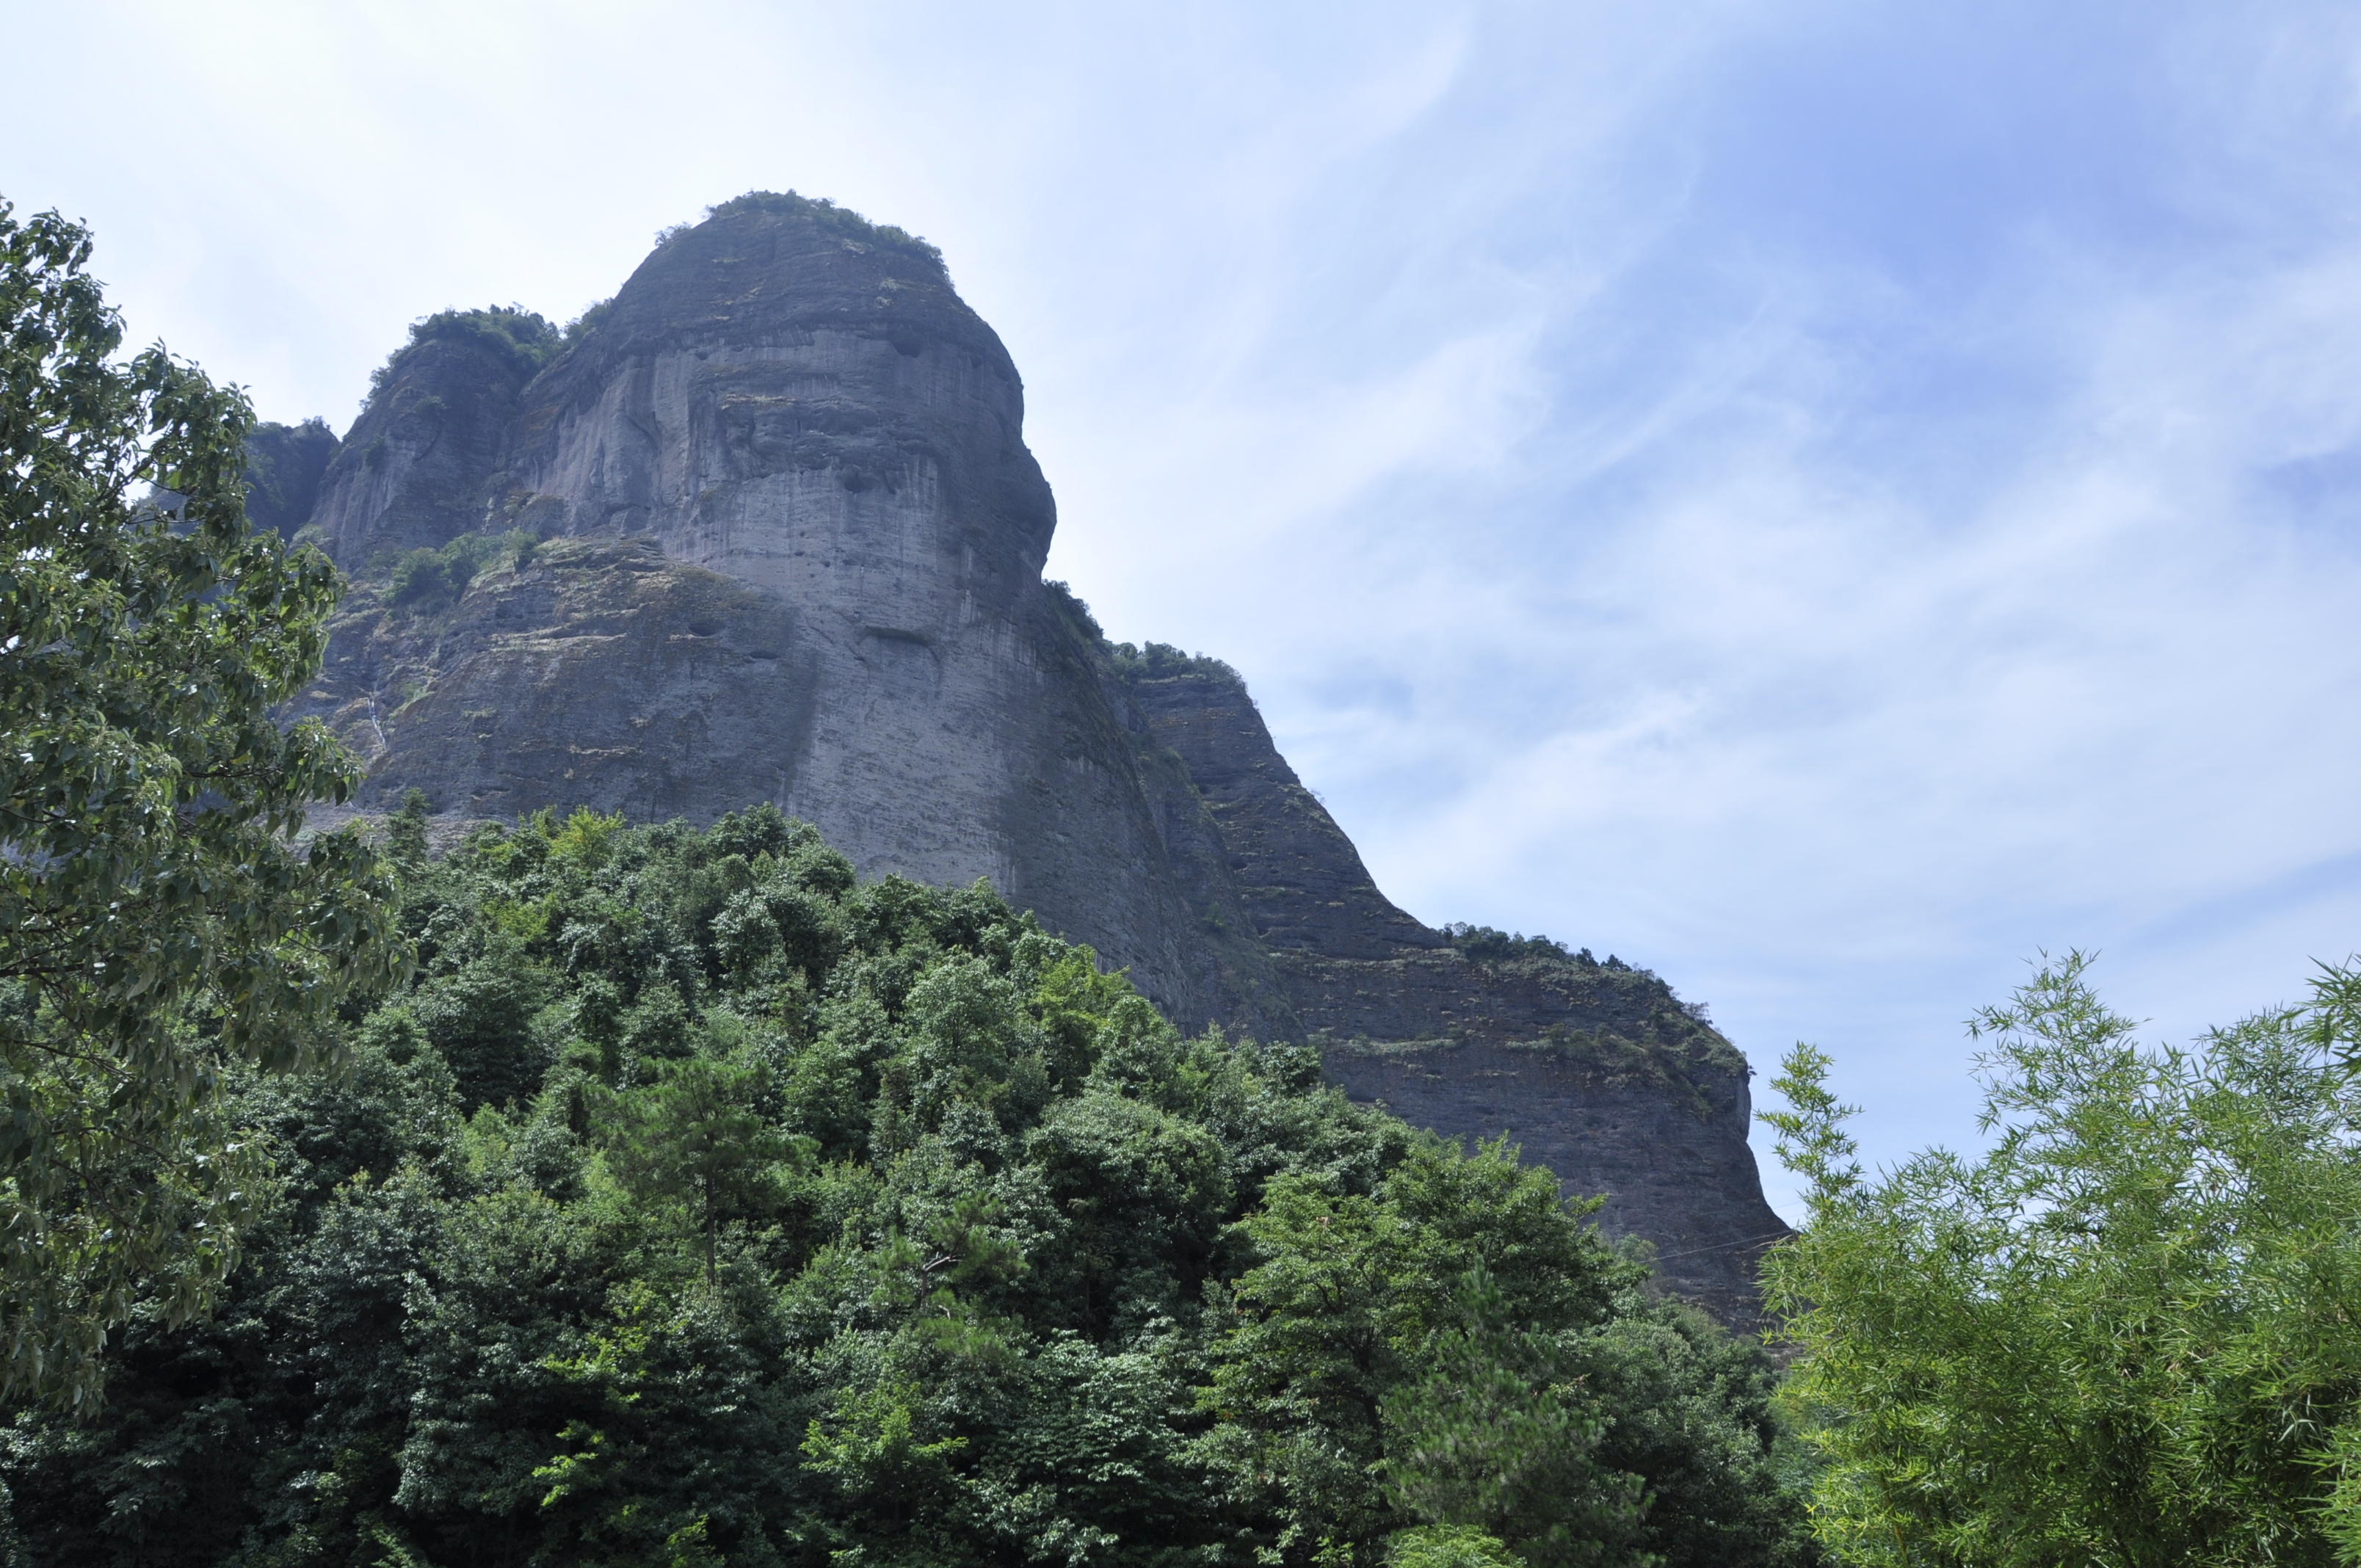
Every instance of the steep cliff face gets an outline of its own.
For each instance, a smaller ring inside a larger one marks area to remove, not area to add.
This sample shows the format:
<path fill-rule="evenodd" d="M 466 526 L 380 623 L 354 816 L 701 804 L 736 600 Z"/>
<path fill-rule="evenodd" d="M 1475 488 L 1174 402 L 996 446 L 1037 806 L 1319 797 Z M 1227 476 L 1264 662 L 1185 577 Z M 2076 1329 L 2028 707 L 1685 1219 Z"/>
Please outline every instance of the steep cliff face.
<path fill-rule="evenodd" d="M 454 604 L 403 608 L 387 586 L 353 602 L 314 702 L 373 754 L 373 801 L 417 785 L 443 810 L 479 817 L 562 802 L 707 818 L 762 798 L 818 824 L 872 875 L 891 872 L 938 883 L 983 877 L 1137 973 L 1155 1000 L 1189 1020 L 1222 1011 L 1122 729 L 1100 691 L 1092 647 L 1039 577 L 1055 521 L 1049 489 L 1021 439 L 1022 384 L 997 336 L 958 299 L 930 248 L 814 203 L 744 198 L 661 246 L 588 327 L 541 372 L 492 333 L 425 336 L 395 359 L 333 466 L 313 523 L 343 565 L 373 585 L 401 553 L 517 533 L 562 543 L 478 572 Z"/>
<path fill-rule="evenodd" d="M 1323 1054 L 1329 1076 L 1355 1100 L 1382 1104 L 1408 1121 L 1467 1139 L 1509 1135 L 1528 1160 L 1549 1166 L 1569 1194 L 1607 1194 L 1599 1222 L 1611 1234 L 1638 1235 L 1654 1245 L 1661 1282 L 1734 1327 L 1752 1328 L 1761 1321 L 1753 1260 L 1789 1230 L 1761 1198 L 1759 1174 L 1746 1142 L 1752 1108 L 1744 1072 L 1635 1073 L 1543 1041 L 1506 1045 L 1466 1039 L 1332 1045 Z"/>
<path fill-rule="evenodd" d="M 496 474 L 521 390 L 544 360 L 546 324 L 511 312 L 472 313 L 451 331 L 451 313 L 435 319 L 423 334 L 381 372 L 369 400 L 325 472 L 309 524 L 347 572 L 365 572 L 396 552 L 441 545 L 485 522 L 488 482 Z"/>
<path fill-rule="evenodd" d="M 1747 1247 L 1773 1229 L 1745 1148 L 1745 1064 L 1652 976 L 1564 957 L 1486 963 L 1387 901 L 1346 838 L 1278 753 L 1242 683 L 1211 661 L 1146 660 L 1110 646 L 1078 602 L 1040 576 L 1056 520 L 1049 490 L 1022 439 L 1023 387 L 997 336 L 958 298 L 932 248 L 818 203 L 755 195 L 663 242 L 612 301 L 562 336 L 537 319 L 501 311 L 433 318 L 393 361 L 326 471 L 308 528 L 357 579 L 307 703 L 371 758 L 370 805 L 419 786 L 445 815 L 498 818 L 551 805 L 706 820 L 764 798 L 818 825 L 868 873 L 994 885 L 1133 976 L 1180 1024 L 1321 1042 L 1337 1081 L 1453 1135 L 1511 1135 L 1582 1191 L 1609 1191 L 1608 1223 L 1658 1241 L 1674 1281 L 1734 1320 L 1747 1315 Z"/>
<path fill-rule="evenodd" d="M 259 423 L 247 438 L 247 512 L 255 525 L 291 538 L 312 516 L 326 469 L 340 447 L 338 440 L 324 421 L 315 418 L 293 426 L 272 422 Z"/>
<path fill-rule="evenodd" d="M 1528 944 L 1461 947 L 1393 905 L 1377 887 L 1349 840 L 1279 752 L 1243 684 L 1223 666 L 1195 660 L 1190 668 L 1135 675 L 1128 684 L 1154 734 L 1182 760 L 1220 833 L 1241 906 L 1272 955 L 1282 992 L 1304 1036 L 1322 1043 L 1327 1074 L 1355 1098 L 1385 1104 L 1406 1119 L 1466 1139 L 1508 1135 L 1576 1193 L 1608 1195 L 1601 1223 L 1655 1244 L 1665 1281 L 1734 1323 L 1752 1321 L 1752 1258 L 1787 1229 L 1764 1202 L 1747 1139 L 1752 1106 L 1745 1059 L 1653 974 Z"/>

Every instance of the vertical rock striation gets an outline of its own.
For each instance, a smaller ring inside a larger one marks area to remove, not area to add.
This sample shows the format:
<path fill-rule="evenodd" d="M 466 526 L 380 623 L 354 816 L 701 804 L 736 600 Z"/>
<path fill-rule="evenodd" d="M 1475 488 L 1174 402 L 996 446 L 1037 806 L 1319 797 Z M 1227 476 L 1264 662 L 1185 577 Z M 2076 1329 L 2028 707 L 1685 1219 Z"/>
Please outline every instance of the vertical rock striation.
<path fill-rule="evenodd" d="M 1747 1247 L 1773 1229 L 1745 1148 L 1745 1064 L 1651 975 L 1576 961 L 1488 965 L 1386 901 L 1343 833 L 1280 758 L 1243 686 L 1224 665 L 1112 650 L 1080 605 L 1040 576 L 1056 521 L 1051 492 L 1022 439 L 1022 381 L 996 334 L 958 298 L 933 248 L 819 202 L 757 193 L 663 241 L 613 299 L 560 338 L 537 319 L 498 311 L 433 317 L 393 360 L 323 477 L 308 527 L 356 579 L 321 682 L 304 699 L 372 759 L 371 803 L 422 787 L 442 813 L 501 817 L 548 805 L 706 819 L 765 798 L 815 823 L 866 872 L 958 883 L 983 876 L 1052 927 L 1093 945 L 1181 1024 L 1320 1041 L 1338 1081 L 1454 1135 L 1511 1134 L 1582 1190 L 1609 1190 L 1608 1223 L 1660 1242 L 1674 1282 L 1733 1320 L 1748 1316 Z"/>

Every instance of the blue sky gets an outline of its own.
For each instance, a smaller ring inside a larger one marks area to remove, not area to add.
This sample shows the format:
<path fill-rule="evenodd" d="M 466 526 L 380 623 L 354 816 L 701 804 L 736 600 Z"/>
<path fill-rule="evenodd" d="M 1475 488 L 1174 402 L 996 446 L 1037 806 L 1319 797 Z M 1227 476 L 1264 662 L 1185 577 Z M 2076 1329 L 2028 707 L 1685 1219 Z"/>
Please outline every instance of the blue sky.
<path fill-rule="evenodd" d="M 2361 12 L 2306 5 L 42 5 L 0 0 L 16 71 L 0 115 L 0 195 L 86 218 L 131 329 L 249 386 L 267 417 L 351 419 L 373 367 L 414 317 L 445 305 L 516 301 L 562 319 L 615 289 L 660 228 L 750 187 L 820 193 L 933 238 L 1028 378 L 1029 433 L 1061 505 L 1053 562 L 1115 634 L 1216 652 L 1243 670 L 1289 754 L 1414 914 L 1543 932 L 1657 969 L 1767 1069 L 1797 1037 L 1830 1049 L 1872 1158 L 1975 1135 L 1962 1018 L 2009 991 L 2037 950 L 2095 948 L 2109 997 L 2169 1038 L 2300 993 L 2312 962 L 2361 948 Z"/>

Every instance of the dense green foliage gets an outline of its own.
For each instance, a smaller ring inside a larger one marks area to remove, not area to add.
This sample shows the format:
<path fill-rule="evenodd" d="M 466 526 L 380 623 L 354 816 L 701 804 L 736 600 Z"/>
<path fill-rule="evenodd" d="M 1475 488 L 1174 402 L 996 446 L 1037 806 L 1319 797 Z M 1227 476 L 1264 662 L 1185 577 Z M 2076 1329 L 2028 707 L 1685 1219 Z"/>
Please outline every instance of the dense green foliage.
<path fill-rule="evenodd" d="M 484 532 L 457 535 L 439 547 L 413 549 L 396 559 L 391 571 L 388 589 L 389 601 L 397 606 L 434 609 L 456 600 L 478 574 L 487 567 L 504 560 L 521 566 L 531 560 L 540 542 L 530 530 L 518 529 L 498 533 Z"/>
<path fill-rule="evenodd" d="M 338 581 L 324 557 L 247 525 L 242 481 L 252 415 L 243 397 L 154 348 L 119 363 L 122 326 L 86 272 L 89 236 L 51 213 L 17 225 L 0 203 L 0 1392 L 81 1402 L 95 1390 L 102 1338 L 133 1310 L 169 1324 L 204 1308 L 236 1255 L 238 1234 L 258 1200 L 258 1152 L 223 1102 L 223 1074 L 247 1063 L 284 1069 L 323 1053 L 340 998 L 389 978 L 398 961 L 385 883 L 368 846 L 346 834 L 292 843 L 306 803 L 347 796 L 358 769 L 316 722 L 281 730 L 271 713 L 317 671 Z"/>
<path fill-rule="evenodd" d="M 287 1186 L 217 1320 L 196 1327 L 140 1321 L 118 1340 L 102 1421 L 20 1416 L 0 1455 L 33 1562 L 83 1563 L 1378 1563 L 1394 1541 L 1400 1563 L 1769 1563 L 1795 1558 L 1798 1505 L 1773 1478 L 1769 1371 L 1760 1351 L 1641 1289 L 1642 1270 L 1608 1247 L 1550 1178 L 1496 1146 L 1469 1155 L 1340 1098 L 1306 1049 L 1179 1036 L 1132 988 L 979 886 L 939 891 L 892 878 L 863 884 L 811 829 L 763 806 L 706 829 L 546 815 L 429 859 L 422 800 L 389 827 L 420 970 L 404 990 L 351 1025 L 342 1076 L 240 1080 L 236 1112 L 266 1139 Z"/>
<path fill-rule="evenodd" d="M 2326 970 L 2307 1006 L 2265 1014 L 2209 1036 L 2196 1052 L 2141 1049 L 2130 1023 L 2100 1004 L 2074 955 L 1974 1023 L 1993 1044 L 1981 1064 L 1991 1150 L 1974 1159 L 1934 1150 L 1872 1181 L 1861 1175 L 1817 1051 L 1798 1047 L 1778 1084 L 1790 1108 L 1772 1114 L 1784 1160 L 1810 1181 L 1808 1227 L 1768 1257 L 1770 1291 L 1803 1351 L 1791 1388 L 1828 1464 L 1816 1488 L 1816 1527 L 1842 1561 L 1883 1564 L 2323 1564 L 2361 1556 L 2361 1089 L 2354 1076 L 2361 972 Z"/>

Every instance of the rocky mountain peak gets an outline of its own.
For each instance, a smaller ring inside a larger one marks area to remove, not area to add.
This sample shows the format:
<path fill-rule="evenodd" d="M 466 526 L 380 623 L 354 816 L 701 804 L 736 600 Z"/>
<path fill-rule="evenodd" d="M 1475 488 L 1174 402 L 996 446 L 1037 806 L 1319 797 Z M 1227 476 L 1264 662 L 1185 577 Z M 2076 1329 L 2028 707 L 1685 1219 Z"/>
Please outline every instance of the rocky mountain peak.
<path fill-rule="evenodd" d="M 1079 601 L 1040 576 L 1056 522 L 1050 489 L 1023 440 L 1022 381 L 997 335 L 961 301 L 932 247 L 821 202 L 754 192 L 664 238 L 612 300 L 563 331 L 519 309 L 443 313 L 415 327 L 327 469 L 308 526 L 356 579 L 308 707 L 371 759 L 370 805 L 416 786 L 449 818 L 506 818 L 547 806 L 705 821 L 764 800 L 816 824 L 864 873 L 956 884 L 984 877 L 1051 929 L 1092 945 L 1180 1024 L 1319 1043 L 1334 1080 L 1454 1135 L 1519 1135 L 1577 1190 L 1611 1192 L 1605 1220 L 1673 1250 L 1672 1281 L 1735 1320 L 1751 1313 L 1747 1259 L 1781 1226 L 1763 1201 L 1746 1144 L 1744 1061 L 1656 977 L 1552 951 L 1506 965 L 1480 960 L 1390 904 L 1334 820 L 1279 754 L 1243 684 L 1219 662 L 1111 646 Z"/>

